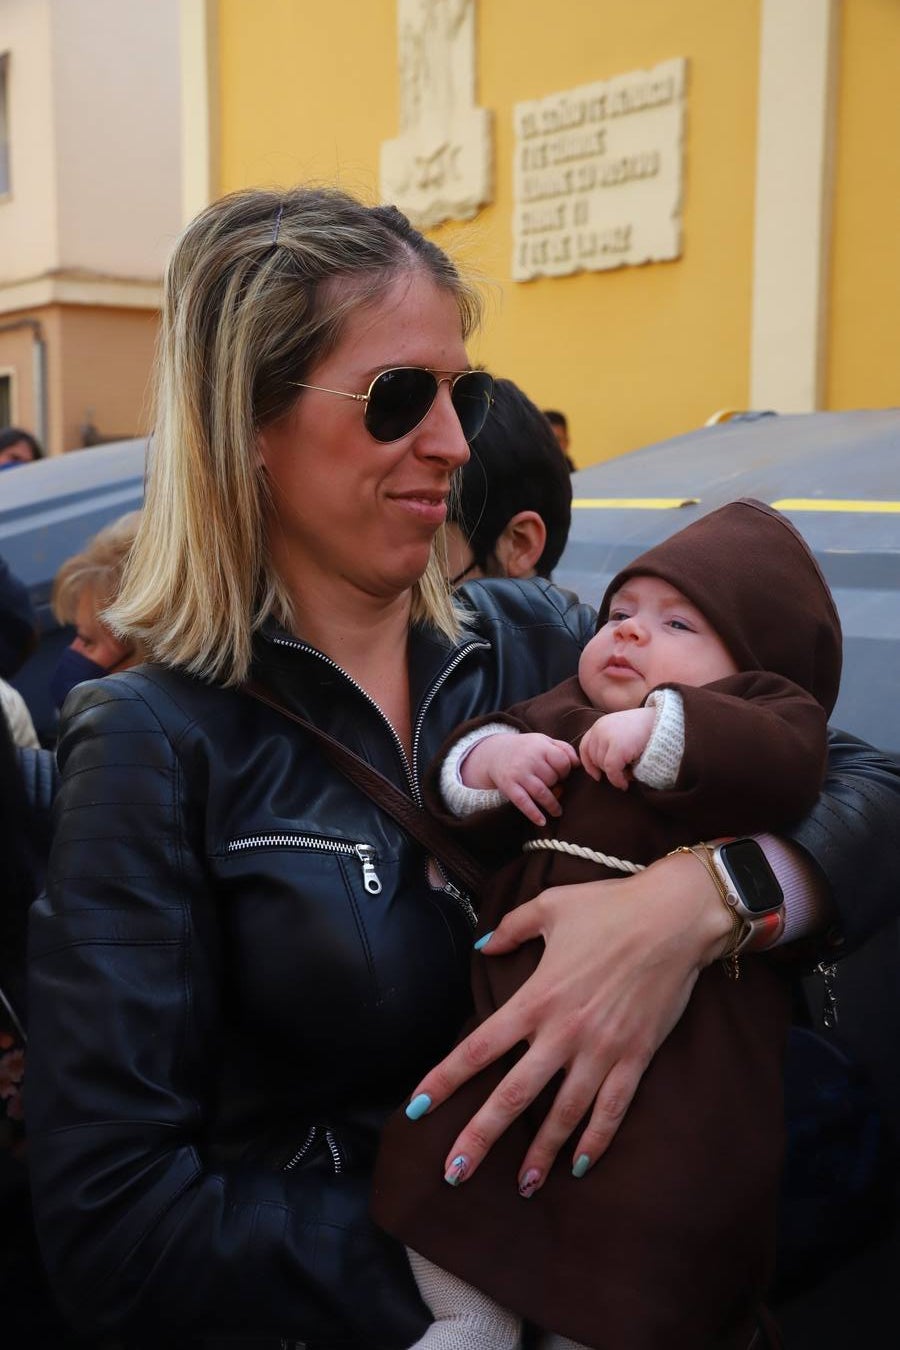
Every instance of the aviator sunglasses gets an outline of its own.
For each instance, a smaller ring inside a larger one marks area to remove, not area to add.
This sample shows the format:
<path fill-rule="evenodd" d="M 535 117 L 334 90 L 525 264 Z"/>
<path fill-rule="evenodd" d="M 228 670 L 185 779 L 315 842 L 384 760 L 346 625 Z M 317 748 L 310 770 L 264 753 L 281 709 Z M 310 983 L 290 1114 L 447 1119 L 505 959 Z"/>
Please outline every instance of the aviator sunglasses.
<path fill-rule="evenodd" d="M 393 442 L 407 435 L 422 423 L 434 404 L 441 384 L 449 382 L 451 400 L 467 443 L 471 442 L 483 428 L 492 403 L 493 377 L 485 371 L 474 370 L 439 374 L 431 369 L 415 367 L 398 367 L 383 371 L 372 381 L 366 393 L 352 393 L 294 381 L 295 387 L 324 392 L 365 403 L 364 425 L 373 438 L 382 443 Z"/>

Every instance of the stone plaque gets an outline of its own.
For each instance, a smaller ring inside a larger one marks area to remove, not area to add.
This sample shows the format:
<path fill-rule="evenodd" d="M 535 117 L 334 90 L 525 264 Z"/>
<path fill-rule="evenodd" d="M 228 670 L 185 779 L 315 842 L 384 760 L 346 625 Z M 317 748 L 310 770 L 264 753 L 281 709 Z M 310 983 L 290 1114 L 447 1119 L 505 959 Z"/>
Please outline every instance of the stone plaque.
<path fill-rule="evenodd" d="M 475 105 L 475 0 L 397 0 L 400 86 L 400 136 L 381 145 L 380 186 L 382 200 L 396 204 L 421 229 L 448 219 L 472 218 L 480 206 L 491 199 L 492 178 L 491 113 Z"/>
<path fill-rule="evenodd" d="M 515 106 L 513 250 L 512 276 L 516 280 L 565 275 L 584 270 L 601 270 L 677 258 L 681 253 L 682 153 L 685 110 L 686 60 L 668 60 L 647 71 L 637 71 Z"/>

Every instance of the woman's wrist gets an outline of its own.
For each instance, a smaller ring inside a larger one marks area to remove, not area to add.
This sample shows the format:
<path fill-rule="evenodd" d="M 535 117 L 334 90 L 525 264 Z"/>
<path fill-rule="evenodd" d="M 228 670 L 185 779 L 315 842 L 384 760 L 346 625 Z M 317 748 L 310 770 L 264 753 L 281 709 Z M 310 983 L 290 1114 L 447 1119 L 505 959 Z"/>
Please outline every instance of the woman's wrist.
<path fill-rule="evenodd" d="M 834 914 L 825 883 L 812 860 L 798 845 L 771 834 L 755 835 L 780 885 L 784 896 L 785 916 L 784 928 L 773 946 L 779 946 L 806 937 L 824 935 L 834 920 Z"/>
<path fill-rule="evenodd" d="M 690 931 L 698 945 L 696 954 L 698 967 L 702 968 L 721 958 L 728 949 L 733 939 L 734 927 L 733 919 L 713 879 L 699 860 L 686 852 L 671 854 L 651 865 L 654 872 L 662 868 L 671 868 L 673 872 L 673 888 L 667 899 L 674 903 L 679 895 L 690 902 L 690 908 L 685 910 L 683 921 L 690 924 Z"/>

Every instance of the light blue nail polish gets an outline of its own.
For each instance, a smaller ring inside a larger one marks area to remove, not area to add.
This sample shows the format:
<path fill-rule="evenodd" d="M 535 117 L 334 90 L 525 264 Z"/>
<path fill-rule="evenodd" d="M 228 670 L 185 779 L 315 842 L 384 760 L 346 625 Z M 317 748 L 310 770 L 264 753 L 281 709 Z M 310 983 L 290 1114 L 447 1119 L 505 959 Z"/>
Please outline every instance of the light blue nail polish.
<path fill-rule="evenodd" d="M 591 1162 L 589 1155 L 583 1153 L 578 1156 L 572 1168 L 572 1176 L 576 1178 L 582 1178 L 587 1172 L 590 1166 Z"/>
<path fill-rule="evenodd" d="M 490 941 L 494 934 L 494 930 L 492 930 L 485 934 L 474 943 L 474 950 L 481 951 Z"/>
<path fill-rule="evenodd" d="M 432 1104 L 432 1100 L 428 1094 L 424 1093 L 420 1093 L 414 1098 L 410 1102 L 405 1110 L 406 1117 L 413 1121 L 420 1119 L 428 1110 Z"/>
<path fill-rule="evenodd" d="M 468 1158 L 464 1155 L 457 1155 L 452 1161 L 447 1171 L 444 1176 L 444 1180 L 450 1185 L 455 1187 L 463 1181 L 468 1170 Z"/>

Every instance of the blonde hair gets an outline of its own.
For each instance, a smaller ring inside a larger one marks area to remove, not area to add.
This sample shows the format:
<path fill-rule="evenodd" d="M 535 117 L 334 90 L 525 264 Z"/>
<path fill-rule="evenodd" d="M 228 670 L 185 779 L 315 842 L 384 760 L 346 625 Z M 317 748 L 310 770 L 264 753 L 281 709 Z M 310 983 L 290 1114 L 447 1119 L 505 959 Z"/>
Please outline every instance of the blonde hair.
<path fill-rule="evenodd" d="M 81 552 L 70 557 L 62 564 L 55 575 L 51 595 L 51 606 L 56 619 L 63 624 L 75 624 L 79 600 L 87 587 L 91 589 L 98 615 L 117 596 L 128 558 L 136 537 L 143 512 L 137 510 L 121 516 L 96 533 Z"/>
<path fill-rule="evenodd" d="M 243 681 L 249 668 L 253 633 L 269 615 L 290 628 L 292 603 L 268 556 L 266 542 L 267 479 L 254 451 L 258 430 L 286 413 L 298 396 L 294 384 L 337 345 L 350 312 L 374 301 L 402 274 L 420 269 L 457 300 L 464 339 L 480 322 L 481 300 L 448 257 L 392 206 L 369 207 L 334 189 L 297 188 L 287 192 L 249 190 L 228 195 L 203 211 L 178 239 L 166 272 L 156 379 L 156 422 L 151 442 L 144 518 L 120 593 L 108 616 L 116 630 L 143 643 L 155 658 L 229 685 Z M 439 542 L 425 572 L 413 587 L 412 616 L 455 638 L 461 628 L 441 563 Z"/>

